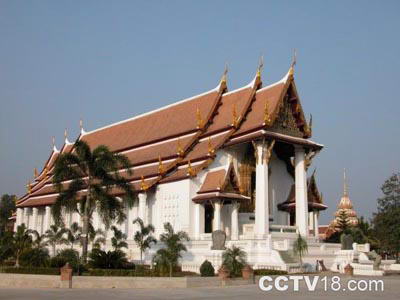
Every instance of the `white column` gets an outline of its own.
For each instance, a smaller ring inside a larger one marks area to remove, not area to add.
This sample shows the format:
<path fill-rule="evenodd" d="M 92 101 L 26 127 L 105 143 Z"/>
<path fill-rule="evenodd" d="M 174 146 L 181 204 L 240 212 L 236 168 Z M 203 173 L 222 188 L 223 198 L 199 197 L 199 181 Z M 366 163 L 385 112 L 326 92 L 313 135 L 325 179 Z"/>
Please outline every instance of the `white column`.
<path fill-rule="evenodd" d="M 255 233 L 257 238 L 265 238 L 269 231 L 269 201 L 268 196 L 269 192 L 268 179 L 268 162 L 265 156 L 266 154 L 266 145 L 262 143 L 258 143 L 256 146 L 256 189 L 255 212 Z"/>
<path fill-rule="evenodd" d="M 303 147 L 295 146 L 295 186 L 296 208 L 296 225 L 298 228 L 300 235 L 307 237 L 308 235 L 308 211 L 307 194 L 307 190 L 305 164 L 305 152 Z"/>
<path fill-rule="evenodd" d="M 213 231 L 217 230 L 221 230 L 221 209 L 222 205 L 220 201 L 221 200 L 218 200 L 214 202 L 214 218 Z"/>
<path fill-rule="evenodd" d="M 23 222 L 23 209 L 21 208 L 17 208 L 17 218 L 16 222 L 17 226 L 21 225 Z"/>
<path fill-rule="evenodd" d="M 30 229 L 37 230 L 38 218 L 38 209 L 37 207 L 33 207 L 32 212 L 33 210 L 32 217 L 33 221 L 32 224 L 32 228 Z"/>
<path fill-rule="evenodd" d="M 24 210 L 24 223 L 27 229 L 28 227 L 29 229 L 29 213 L 30 209 L 29 207 L 25 207 Z"/>
<path fill-rule="evenodd" d="M 146 207 L 147 193 L 139 193 L 139 204 L 138 213 L 138 217 L 142 219 L 145 225 L 147 225 L 147 220 Z"/>
<path fill-rule="evenodd" d="M 46 206 L 45 209 L 45 213 L 43 229 L 44 233 L 48 230 L 50 229 L 51 221 L 51 206 Z"/>
<path fill-rule="evenodd" d="M 194 203 L 194 236 L 195 240 L 200 240 L 200 227 L 201 223 L 200 214 L 200 208 L 201 204 L 196 203 L 195 205 Z"/>
<path fill-rule="evenodd" d="M 231 222 L 231 240 L 238 240 L 239 238 L 239 223 L 238 216 L 239 204 L 237 201 L 233 201 L 232 203 Z"/>
<path fill-rule="evenodd" d="M 315 237 L 318 238 L 319 238 L 319 226 L 318 222 L 319 212 L 315 211 L 314 214 L 314 229 Z"/>

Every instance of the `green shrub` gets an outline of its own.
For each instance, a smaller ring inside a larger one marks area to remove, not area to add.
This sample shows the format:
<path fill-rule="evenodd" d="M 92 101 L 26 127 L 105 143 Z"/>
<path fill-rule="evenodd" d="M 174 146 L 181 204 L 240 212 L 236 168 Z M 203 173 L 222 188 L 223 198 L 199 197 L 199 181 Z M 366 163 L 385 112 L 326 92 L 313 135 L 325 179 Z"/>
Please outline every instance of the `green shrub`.
<path fill-rule="evenodd" d="M 49 264 L 49 258 L 50 258 L 48 250 L 45 248 L 32 248 L 24 251 L 21 255 L 19 259 L 19 262 L 22 267 L 47 267 Z"/>
<path fill-rule="evenodd" d="M 222 263 L 229 271 L 231 277 L 240 277 L 242 276 L 241 272 L 243 268 L 246 264 L 246 256 L 247 256 L 246 252 L 239 247 L 232 245 L 231 248 L 227 248 L 222 254 Z"/>
<path fill-rule="evenodd" d="M 79 253 L 75 250 L 71 249 L 64 249 L 60 251 L 59 251 L 56 256 L 52 257 L 50 260 L 50 267 L 56 268 L 60 268 L 62 267 L 68 262 L 73 269 L 74 272 L 76 272 L 80 273 L 82 270 L 82 266 L 80 263 L 79 257 Z"/>
<path fill-rule="evenodd" d="M 207 260 L 205 260 L 200 267 L 200 273 L 202 277 L 206 277 L 215 276 L 215 270 L 211 263 Z"/>
<path fill-rule="evenodd" d="M 258 270 L 254 270 L 254 275 L 258 276 L 275 275 L 285 275 L 289 274 L 285 271 L 280 270 L 266 269 L 256 269 Z"/>
<path fill-rule="evenodd" d="M 22 267 L 18 268 L 12 267 L 5 267 L 0 269 L 1 274 L 2 273 L 6 273 L 25 274 L 32 274 L 51 275 L 60 275 L 60 269 L 58 268 L 48 268 L 28 267 Z"/>
<path fill-rule="evenodd" d="M 119 250 L 109 251 L 107 252 L 100 249 L 93 249 L 89 255 L 89 267 L 96 269 L 126 269 L 130 265 L 127 260 L 126 255 L 123 251 Z"/>

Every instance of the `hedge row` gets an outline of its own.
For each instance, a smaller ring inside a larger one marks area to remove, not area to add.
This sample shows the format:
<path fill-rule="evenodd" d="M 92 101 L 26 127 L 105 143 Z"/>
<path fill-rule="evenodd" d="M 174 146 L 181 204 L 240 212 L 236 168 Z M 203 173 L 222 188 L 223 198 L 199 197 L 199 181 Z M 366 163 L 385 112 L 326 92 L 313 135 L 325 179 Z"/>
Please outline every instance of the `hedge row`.
<path fill-rule="evenodd" d="M 31 274 L 50 275 L 60 275 L 60 269 L 58 268 L 47 268 L 27 267 L 17 267 L 19 268 L 13 267 L 2 267 L 4 268 L 0 268 L 0 273 L 6 273 L 25 274 Z"/>
<path fill-rule="evenodd" d="M 254 270 L 254 275 L 258 276 L 275 275 L 286 275 L 288 274 L 287 271 L 276 270 L 270 269 L 256 269 L 258 270 Z"/>

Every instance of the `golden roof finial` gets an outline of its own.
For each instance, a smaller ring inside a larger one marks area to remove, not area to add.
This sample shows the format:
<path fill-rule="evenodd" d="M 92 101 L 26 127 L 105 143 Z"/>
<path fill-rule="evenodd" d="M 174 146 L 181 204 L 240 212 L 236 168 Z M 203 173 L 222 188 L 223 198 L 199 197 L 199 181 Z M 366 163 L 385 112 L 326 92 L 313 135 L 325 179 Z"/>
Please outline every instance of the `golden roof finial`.
<path fill-rule="evenodd" d="M 236 105 L 234 102 L 232 109 L 232 123 L 233 127 L 237 128 L 239 124 L 239 117 L 237 116 Z"/>
<path fill-rule="evenodd" d="M 178 137 L 177 144 L 177 154 L 182 157 L 184 154 L 183 147 L 182 149 L 181 143 L 179 138 Z"/>
<path fill-rule="evenodd" d="M 64 138 L 66 141 L 68 133 L 67 131 L 67 128 L 65 128 L 64 133 Z"/>
<path fill-rule="evenodd" d="M 27 185 L 26 184 L 28 194 L 31 194 L 32 190 L 31 183 L 30 180 Z"/>
<path fill-rule="evenodd" d="M 143 175 L 141 175 L 141 182 L 140 186 L 141 190 L 146 191 L 149 187 L 146 183 Z"/>
<path fill-rule="evenodd" d="M 296 65 L 297 61 L 297 52 L 295 48 L 294 51 L 294 52 L 292 60 L 291 66 L 289 70 L 289 75 L 292 76 L 294 75 L 294 66 Z"/>
<path fill-rule="evenodd" d="M 34 176 L 35 178 L 38 177 L 38 171 L 36 167 L 34 169 Z"/>
<path fill-rule="evenodd" d="M 215 151 L 215 150 L 212 145 L 210 136 L 208 139 L 208 155 L 210 156 L 214 155 Z"/>
<path fill-rule="evenodd" d="M 223 74 L 220 81 L 221 85 L 222 83 L 226 84 L 227 80 L 228 66 L 227 62 L 226 64 L 225 62 L 225 66 Z"/>
<path fill-rule="evenodd" d="M 264 122 L 265 126 L 270 126 L 271 124 L 271 117 L 269 112 L 268 101 L 266 101 L 264 108 Z"/>
<path fill-rule="evenodd" d="M 191 165 L 191 161 L 189 159 L 188 161 L 188 165 L 187 174 L 192 177 L 196 175 L 196 173 L 194 169 L 193 169 Z"/>
<path fill-rule="evenodd" d="M 344 167 L 343 180 L 343 194 L 346 198 L 348 195 L 348 188 L 346 180 L 346 170 Z"/>
<path fill-rule="evenodd" d="M 259 64 L 257 70 L 257 74 L 256 76 L 260 78 L 261 77 L 261 73 L 263 69 L 264 65 L 264 61 L 263 56 L 262 54 L 259 61 Z"/>
<path fill-rule="evenodd" d="M 202 118 L 200 109 L 198 107 L 196 111 L 197 127 L 198 129 L 202 129 L 204 126 L 204 122 Z"/>
<path fill-rule="evenodd" d="M 161 157 L 161 155 L 159 155 L 159 163 L 158 170 L 160 175 L 161 173 L 161 175 L 165 173 L 165 171 Z"/>

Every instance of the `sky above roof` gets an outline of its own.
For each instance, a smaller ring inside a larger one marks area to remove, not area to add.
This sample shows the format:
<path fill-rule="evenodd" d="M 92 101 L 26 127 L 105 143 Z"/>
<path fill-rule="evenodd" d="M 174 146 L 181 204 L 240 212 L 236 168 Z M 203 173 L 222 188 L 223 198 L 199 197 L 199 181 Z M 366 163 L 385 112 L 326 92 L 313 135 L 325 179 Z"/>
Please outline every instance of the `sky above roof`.
<path fill-rule="evenodd" d="M 317 167 L 317 182 L 329 209 L 322 213 L 321 224 L 330 221 L 343 192 L 342 173 L 346 167 L 350 195 L 357 213 L 369 217 L 375 211 L 377 198 L 381 195 L 380 188 L 385 179 L 400 168 L 400 129 L 399 122 L 400 102 L 396 89 L 400 68 L 399 1 L 309 1 L 305 2 L 283 1 L 244 1 L 240 2 L 208 1 L 195 2 L 155 1 L 138 2 L 130 1 L 0 1 L 0 146 L 0 193 L 23 195 L 28 180 L 32 180 L 34 167 L 41 169 L 51 151 L 51 138 L 55 135 L 58 148 L 62 146 L 64 128 L 68 129 L 70 141 L 79 134 L 79 119 L 83 119 L 85 130 L 92 130 L 212 89 L 217 85 L 223 72 L 225 63 L 229 65 L 228 88 L 233 90 L 249 83 L 254 76 L 260 55 L 264 55 L 263 85 L 278 81 L 287 73 L 294 47 L 298 55 L 295 78 L 305 113 L 313 113 L 313 140 L 325 145 L 325 149 L 316 157 L 310 171 Z"/>

